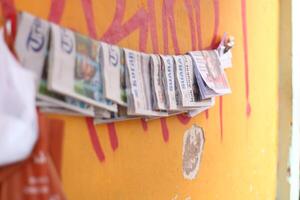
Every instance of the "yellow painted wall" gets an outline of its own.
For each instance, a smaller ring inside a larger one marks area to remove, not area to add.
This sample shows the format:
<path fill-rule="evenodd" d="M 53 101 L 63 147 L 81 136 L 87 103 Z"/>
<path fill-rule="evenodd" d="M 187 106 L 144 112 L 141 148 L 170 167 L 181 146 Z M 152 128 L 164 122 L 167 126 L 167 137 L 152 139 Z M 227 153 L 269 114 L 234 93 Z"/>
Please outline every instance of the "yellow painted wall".
<path fill-rule="evenodd" d="M 226 199 L 231 200 L 275 199 L 277 150 L 278 104 L 277 100 L 278 78 L 278 30 L 279 2 L 275 0 L 248 0 L 245 5 L 246 9 L 249 79 L 249 100 L 251 107 L 251 114 L 247 117 L 246 113 L 245 52 L 244 39 L 246 35 L 243 31 L 242 4 L 243 0 L 200 0 L 201 30 L 203 47 L 208 47 L 213 39 L 216 13 L 219 12 L 219 24 L 216 34 L 220 37 L 225 31 L 235 36 L 236 45 L 233 51 L 233 68 L 226 71 L 232 88 L 232 94 L 222 98 L 223 133 L 221 138 L 220 119 L 220 101 L 217 97 L 215 107 L 210 110 L 207 118 L 204 113 L 194 118 L 186 125 L 180 123 L 177 117 L 168 118 L 167 123 L 170 135 L 168 143 L 163 141 L 160 119 L 148 123 L 148 130 L 144 131 L 139 120 L 134 121 L 115 123 L 119 145 L 115 152 L 111 149 L 107 125 L 97 125 L 98 138 L 105 154 L 105 162 L 99 162 L 91 143 L 84 118 L 51 116 L 65 120 L 65 133 L 63 146 L 62 179 L 66 194 L 71 200 L 112 199 L 153 199 L 157 200 L 174 199 L 185 199 L 189 197 L 194 200 Z M 160 53 L 164 52 L 164 44 L 162 22 L 163 1 L 138 0 L 82 1 L 77 0 L 57 1 L 57 7 L 48 0 L 41 1 L 15 0 L 14 4 L 18 10 L 25 10 L 47 19 L 51 10 L 59 12 L 59 8 L 63 7 L 61 19 L 56 20 L 62 25 L 69 27 L 85 34 L 93 35 L 86 22 L 86 15 L 94 17 L 95 34 L 99 39 L 108 30 L 114 18 L 116 6 L 125 2 L 125 12 L 120 25 L 123 25 L 140 10 L 149 11 L 149 2 L 154 2 L 156 25 L 158 37 L 158 49 Z M 182 144 L 183 132 L 194 124 L 204 127 L 206 141 L 199 173 L 196 179 L 192 181 L 184 180 L 182 172 Z M 189 0 L 176 0 L 174 6 L 174 18 L 179 48 L 181 53 L 192 49 L 191 33 L 188 15 L 184 2 L 194 2 Z M 139 50 L 139 30 L 131 31 L 117 42 L 120 46 Z M 148 28 L 147 41 L 143 40 L 147 52 L 153 52 L 151 30 Z M 169 53 L 175 53 L 169 28 Z M 93 14 L 83 11 L 91 5 Z M 199 39 L 197 31 L 196 36 L 197 48 Z M 220 9 L 214 9 L 214 5 Z"/>

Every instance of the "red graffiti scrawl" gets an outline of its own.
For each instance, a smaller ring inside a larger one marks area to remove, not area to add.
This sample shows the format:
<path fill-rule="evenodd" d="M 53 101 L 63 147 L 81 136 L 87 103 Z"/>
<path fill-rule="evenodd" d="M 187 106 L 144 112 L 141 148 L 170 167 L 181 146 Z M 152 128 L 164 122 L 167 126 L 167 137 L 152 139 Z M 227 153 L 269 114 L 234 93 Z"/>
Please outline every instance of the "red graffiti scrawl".
<path fill-rule="evenodd" d="M 97 38 L 97 34 L 96 29 L 94 18 L 92 2 L 91 0 L 81 0 L 82 5 L 85 16 L 86 23 L 87 23 L 88 30 L 90 37 L 94 38 L 95 39 Z"/>
<path fill-rule="evenodd" d="M 213 37 L 211 43 L 209 47 L 209 49 L 217 48 L 217 43 L 219 27 L 219 0 L 214 0 L 214 4 L 213 2 L 214 8 L 214 28 Z"/>
<path fill-rule="evenodd" d="M 193 0 L 193 2 L 192 6 L 194 9 L 195 13 L 196 27 L 196 31 L 198 39 L 198 49 L 203 49 L 202 39 L 201 22 L 200 10 L 201 8 L 201 0 Z"/>
<path fill-rule="evenodd" d="M 2 16 L 6 19 L 16 14 L 16 10 L 15 5 L 13 0 L 2 0 L 0 1 L 1 5 L 2 12 L 4 16 Z"/>
<path fill-rule="evenodd" d="M 86 118 L 86 122 L 88 130 L 88 131 L 92 145 L 97 156 L 100 161 L 104 161 L 105 160 L 105 156 L 103 151 L 99 140 L 97 134 L 97 132 L 93 123 L 93 119 L 88 117 Z"/>
<path fill-rule="evenodd" d="M 141 124 L 144 131 L 147 132 L 148 130 L 148 125 L 145 119 L 141 119 Z"/>
<path fill-rule="evenodd" d="M 113 123 L 108 123 L 107 126 L 109 134 L 109 136 L 111 147 L 113 150 L 114 152 L 118 147 L 118 139 L 116 131 L 115 124 Z"/>
<path fill-rule="evenodd" d="M 63 13 L 65 5 L 65 0 L 52 0 L 51 3 L 50 11 L 48 16 L 48 20 L 55 23 L 59 23 L 61 20 Z"/>
<path fill-rule="evenodd" d="M 156 21 L 156 17 L 154 0 L 148 0 L 148 17 L 150 29 L 151 39 L 152 43 L 153 53 L 159 53 L 158 42 L 157 28 Z"/>
<path fill-rule="evenodd" d="M 244 57 L 245 75 L 245 85 L 246 103 L 246 113 L 247 117 L 249 117 L 251 113 L 251 106 L 249 98 L 249 74 L 248 55 L 248 44 L 247 25 L 247 21 L 246 4 L 246 0 L 241 0 L 242 14 L 242 21 L 243 37 L 244 53 Z"/>
<path fill-rule="evenodd" d="M 219 118 L 220 122 L 220 138 L 222 142 L 223 140 L 223 100 L 222 96 L 220 96 L 219 103 L 219 116 L 220 120 Z"/>
<path fill-rule="evenodd" d="M 168 127 L 166 122 L 166 118 L 160 118 L 162 133 L 164 142 L 168 142 L 169 138 L 169 132 Z"/>
<path fill-rule="evenodd" d="M 179 54 L 180 52 L 177 36 L 175 23 L 174 16 L 174 7 L 175 1 L 173 0 L 164 0 L 163 2 L 162 11 L 162 15 L 163 15 L 162 19 L 162 23 L 163 27 L 162 26 L 163 31 L 164 51 L 165 54 L 168 54 L 169 50 L 168 33 L 168 25 L 170 25 L 171 36 L 174 48 L 175 54 Z"/>
<path fill-rule="evenodd" d="M 191 37 L 191 43 L 192 49 L 194 52 L 197 48 L 196 33 L 195 27 L 195 23 L 193 13 L 193 6 L 191 0 L 184 0 L 186 11 L 187 9 L 188 19 L 189 17 L 189 22 Z"/>
<path fill-rule="evenodd" d="M 108 29 L 103 35 L 101 38 L 104 41 L 114 44 L 118 42 L 127 36 L 134 31 L 138 29 L 140 34 L 139 45 L 140 49 L 145 50 L 148 30 L 148 14 L 144 8 L 140 8 L 128 21 L 124 22 L 123 23 L 123 19 L 125 11 L 125 0 L 117 0 L 116 5 L 116 9 L 114 18 L 111 24 Z"/>

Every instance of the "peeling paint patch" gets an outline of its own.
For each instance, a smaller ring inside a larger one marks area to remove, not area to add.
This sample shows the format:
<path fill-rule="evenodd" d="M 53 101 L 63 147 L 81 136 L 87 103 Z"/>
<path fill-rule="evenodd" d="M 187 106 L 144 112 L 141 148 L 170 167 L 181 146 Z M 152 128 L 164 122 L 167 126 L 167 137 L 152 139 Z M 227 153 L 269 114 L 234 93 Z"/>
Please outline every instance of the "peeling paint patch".
<path fill-rule="evenodd" d="M 182 163 L 183 171 L 183 175 L 185 179 L 191 180 L 195 179 L 198 173 L 203 149 L 205 140 L 203 130 L 201 127 L 194 125 L 189 129 L 187 130 L 186 131 L 183 137 L 183 149 L 182 153 L 183 165 Z"/>

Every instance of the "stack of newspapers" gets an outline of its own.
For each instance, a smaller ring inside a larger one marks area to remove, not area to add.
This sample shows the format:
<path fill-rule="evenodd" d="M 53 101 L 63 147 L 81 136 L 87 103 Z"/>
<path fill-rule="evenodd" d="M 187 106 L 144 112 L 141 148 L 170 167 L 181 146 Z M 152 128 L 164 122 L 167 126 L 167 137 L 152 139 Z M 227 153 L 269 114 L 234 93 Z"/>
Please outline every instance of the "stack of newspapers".
<path fill-rule="evenodd" d="M 217 50 L 192 51 L 182 55 L 167 55 L 149 54 L 119 47 L 89 38 L 73 31 L 43 20 L 22 11 L 18 16 L 18 25 L 14 48 L 17 56 L 21 64 L 34 72 L 36 80 L 37 98 L 37 104 L 41 112 L 94 117 L 96 123 L 103 123 L 140 118 L 153 119 L 184 113 L 192 117 L 214 106 L 214 97 L 229 94 L 231 90 L 224 69 L 232 65 L 231 60 L 232 56 L 230 48 L 234 45 L 233 39 L 228 40 L 225 34 Z"/>

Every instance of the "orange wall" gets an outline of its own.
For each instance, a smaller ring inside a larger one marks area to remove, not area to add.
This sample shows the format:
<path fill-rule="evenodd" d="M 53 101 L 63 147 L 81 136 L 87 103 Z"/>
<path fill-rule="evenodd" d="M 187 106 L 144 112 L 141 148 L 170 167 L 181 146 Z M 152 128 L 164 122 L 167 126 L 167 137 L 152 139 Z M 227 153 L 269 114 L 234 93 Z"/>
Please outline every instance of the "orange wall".
<path fill-rule="evenodd" d="M 96 38 L 119 44 L 120 46 L 149 52 L 170 53 L 183 53 L 189 50 L 207 48 L 218 43 L 214 36 L 220 37 L 225 31 L 235 36 L 236 45 L 233 51 L 233 68 L 227 71 L 233 94 L 217 98 L 215 107 L 208 112 L 192 119 L 186 124 L 181 123 L 177 116 L 166 119 L 169 136 L 168 140 L 164 139 L 162 133 L 162 120 L 149 121 L 147 130 L 143 129 L 141 122 L 138 120 L 114 124 L 116 132 L 118 144 L 114 150 L 111 146 L 108 125 L 97 125 L 97 141 L 100 141 L 105 157 L 105 161 L 100 161 L 96 154 L 84 118 L 53 116 L 51 117 L 65 119 L 65 133 L 63 142 L 62 175 L 63 184 L 67 195 L 71 200 L 94 199 L 190 199 L 227 199 L 232 200 L 275 199 L 278 112 L 277 108 L 278 64 L 278 28 L 279 2 L 274 0 L 225 0 L 166 0 L 164 5 L 163 0 L 117 0 L 111 1 L 71 0 L 37 1 L 15 0 L 14 5 L 19 10 L 25 10 L 37 15 Z M 196 124 L 204 128 L 206 141 L 198 175 L 194 181 L 184 180 L 182 172 L 182 143 L 184 131 L 192 126 Z M 167 39 L 162 33 L 168 29 Z M 162 24 L 165 18 L 169 26 Z"/>

